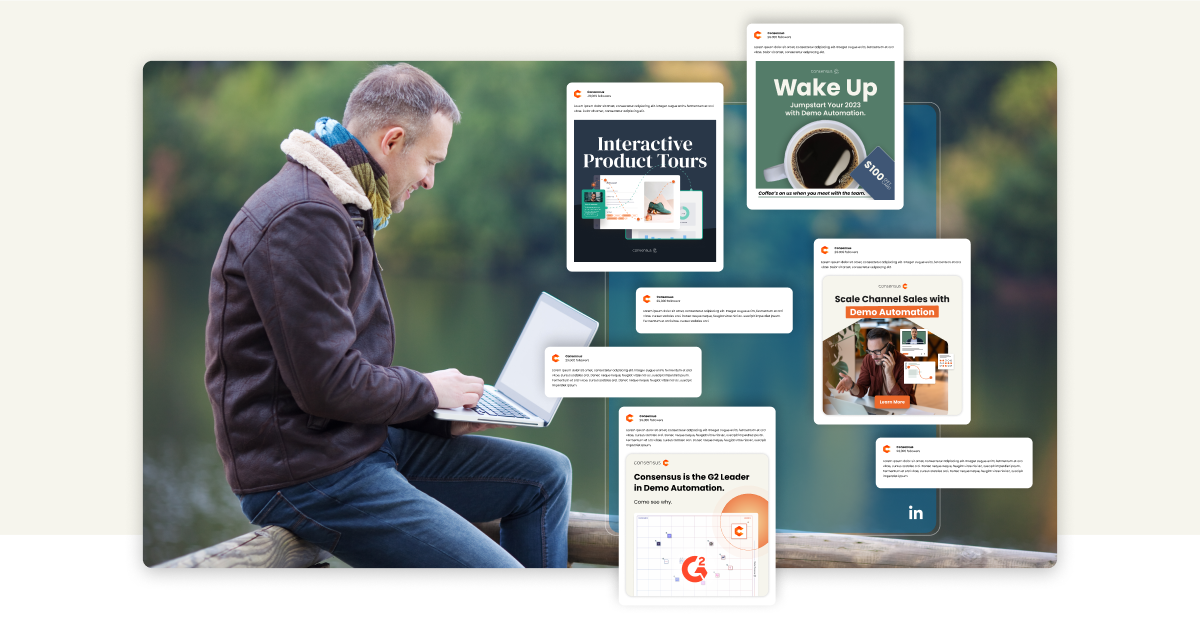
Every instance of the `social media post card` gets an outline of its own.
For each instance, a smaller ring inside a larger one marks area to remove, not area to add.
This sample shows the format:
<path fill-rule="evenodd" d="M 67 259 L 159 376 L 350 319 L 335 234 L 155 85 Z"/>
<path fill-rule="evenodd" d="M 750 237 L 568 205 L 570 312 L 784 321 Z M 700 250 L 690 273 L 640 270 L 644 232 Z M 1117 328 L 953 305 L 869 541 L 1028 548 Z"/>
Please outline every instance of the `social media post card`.
<path fill-rule="evenodd" d="M 724 87 L 719 83 L 570 83 L 567 92 L 567 171 L 568 201 L 567 266 L 570 271 L 719 271 L 723 262 L 722 244 Z M 648 247 L 635 241 L 651 239 L 676 242 Z"/>
<path fill-rule="evenodd" d="M 846 240 L 820 239 L 815 242 L 814 281 L 814 373 L 817 378 L 814 417 L 818 424 L 965 424 L 970 422 L 970 241 L 934 239 L 892 240 Z"/>
<path fill-rule="evenodd" d="M 704 238 L 703 199 L 703 191 L 683 190 L 679 194 L 679 200 L 678 227 L 671 229 L 631 229 L 626 231 L 626 238 L 630 240 L 696 240 Z"/>
<path fill-rule="evenodd" d="M 636 329 L 639 334 L 788 334 L 792 331 L 793 311 L 793 291 L 786 287 L 687 287 L 649 288 L 641 287 L 635 293 Z"/>
<path fill-rule="evenodd" d="M 898 24 L 751 24 L 747 30 L 747 207 L 760 210 L 894 210 L 903 207 L 904 80 L 903 27 Z"/>
<path fill-rule="evenodd" d="M 775 567 L 774 544 L 775 514 L 774 409 L 767 407 L 627 407 L 620 409 L 620 465 L 619 563 L 620 599 L 623 604 L 770 604 L 774 602 Z"/>
<path fill-rule="evenodd" d="M 668 173 L 653 176 L 604 175 L 598 176 L 600 189 L 608 194 L 604 217 L 600 220 L 599 229 L 629 229 L 636 226 L 644 230 L 674 230 L 679 228 L 682 211 L 679 189 L 680 175 Z"/>
<path fill-rule="evenodd" d="M 919 329 L 914 327 L 910 329 L 900 329 L 900 353 L 907 357 L 924 357 L 928 356 L 928 331 Z"/>
<path fill-rule="evenodd" d="M 1028 438 L 915 438 L 886 437 L 876 440 L 876 486 L 882 489 L 964 488 L 1000 488 L 1029 489 L 1033 483 L 1033 440 Z"/>
<path fill-rule="evenodd" d="M 699 347 L 548 347 L 545 351 L 545 396 L 552 398 L 579 398 L 630 397 L 635 398 L 700 397 L 702 387 L 702 353 Z"/>

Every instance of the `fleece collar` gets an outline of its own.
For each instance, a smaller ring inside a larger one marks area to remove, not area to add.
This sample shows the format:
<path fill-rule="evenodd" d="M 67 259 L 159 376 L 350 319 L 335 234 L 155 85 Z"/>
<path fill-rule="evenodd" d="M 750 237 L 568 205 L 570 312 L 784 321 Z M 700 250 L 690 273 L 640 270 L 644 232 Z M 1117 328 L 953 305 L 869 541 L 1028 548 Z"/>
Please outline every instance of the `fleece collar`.
<path fill-rule="evenodd" d="M 371 210 L 372 206 L 363 189 L 350 169 L 338 154 L 320 140 L 314 137 L 308 132 L 296 129 L 279 145 L 283 152 L 321 177 L 341 203 L 355 205 L 364 210 Z"/>

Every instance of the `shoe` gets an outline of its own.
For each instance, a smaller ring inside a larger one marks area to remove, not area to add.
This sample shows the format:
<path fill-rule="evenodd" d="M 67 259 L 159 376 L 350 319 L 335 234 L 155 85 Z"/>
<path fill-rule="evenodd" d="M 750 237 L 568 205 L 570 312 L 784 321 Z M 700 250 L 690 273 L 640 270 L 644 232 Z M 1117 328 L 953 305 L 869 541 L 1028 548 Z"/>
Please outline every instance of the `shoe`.
<path fill-rule="evenodd" d="M 669 215 L 673 213 L 666 209 L 664 204 L 651 202 L 648 207 L 648 213 L 655 214 Z"/>

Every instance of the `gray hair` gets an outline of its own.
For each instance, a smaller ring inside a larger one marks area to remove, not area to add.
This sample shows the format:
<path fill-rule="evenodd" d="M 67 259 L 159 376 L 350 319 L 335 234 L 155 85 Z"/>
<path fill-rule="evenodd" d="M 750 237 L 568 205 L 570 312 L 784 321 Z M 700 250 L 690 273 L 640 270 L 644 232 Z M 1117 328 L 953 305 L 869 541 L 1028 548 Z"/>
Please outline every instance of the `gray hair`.
<path fill-rule="evenodd" d="M 350 94 L 343 116 L 343 125 L 348 128 L 353 124 L 358 135 L 367 136 L 390 125 L 402 126 L 406 133 L 405 148 L 406 152 L 425 131 L 431 117 L 436 113 L 443 113 L 456 125 L 461 119 L 459 110 L 450 96 L 442 86 L 427 73 L 407 63 L 378 66 L 361 81 Z"/>

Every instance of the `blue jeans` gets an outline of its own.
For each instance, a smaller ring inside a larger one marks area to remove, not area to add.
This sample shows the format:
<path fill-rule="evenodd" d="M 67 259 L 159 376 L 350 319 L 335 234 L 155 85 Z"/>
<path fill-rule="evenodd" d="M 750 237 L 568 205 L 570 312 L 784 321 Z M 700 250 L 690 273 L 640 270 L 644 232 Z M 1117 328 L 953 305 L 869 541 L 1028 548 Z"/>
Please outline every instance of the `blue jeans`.
<path fill-rule="evenodd" d="M 346 470 L 291 487 L 241 496 L 242 510 L 254 525 L 279 525 L 355 567 L 565 567 L 567 563 L 567 535 L 571 489 L 571 465 L 566 456 L 545 447 L 475 434 L 449 439 L 391 427 L 383 447 Z M 501 519 L 499 545 L 470 523 Z"/>

